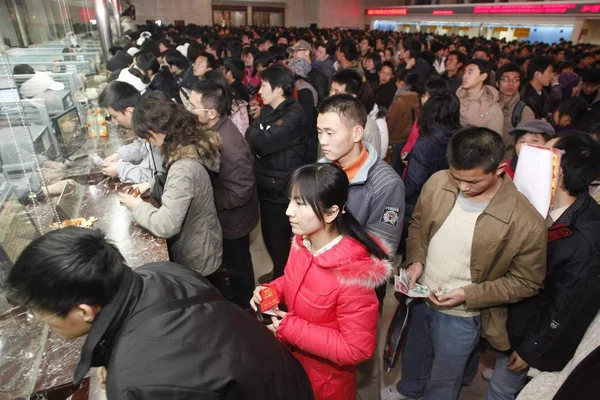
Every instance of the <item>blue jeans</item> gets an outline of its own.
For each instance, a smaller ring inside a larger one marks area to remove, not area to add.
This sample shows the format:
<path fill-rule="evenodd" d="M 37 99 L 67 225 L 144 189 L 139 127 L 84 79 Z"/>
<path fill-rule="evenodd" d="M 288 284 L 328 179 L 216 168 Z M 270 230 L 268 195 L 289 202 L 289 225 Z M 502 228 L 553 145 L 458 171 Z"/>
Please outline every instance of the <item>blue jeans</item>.
<path fill-rule="evenodd" d="M 428 307 L 424 302 L 414 304 L 412 317 L 402 355 L 402 379 L 397 386 L 398 391 L 404 396 L 417 399 L 423 397 L 429 400 L 457 399 L 459 395 L 466 364 L 470 355 L 479 341 L 481 324 L 479 316 L 473 317 L 460 317 L 447 315 Z"/>
<path fill-rule="evenodd" d="M 486 400 L 514 400 L 519 393 L 527 383 L 527 369 L 521 372 L 516 373 L 507 369 L 509 356 L 501 353 L 497 353 L 493 376 L 489 383 L 486 396 Z"/>

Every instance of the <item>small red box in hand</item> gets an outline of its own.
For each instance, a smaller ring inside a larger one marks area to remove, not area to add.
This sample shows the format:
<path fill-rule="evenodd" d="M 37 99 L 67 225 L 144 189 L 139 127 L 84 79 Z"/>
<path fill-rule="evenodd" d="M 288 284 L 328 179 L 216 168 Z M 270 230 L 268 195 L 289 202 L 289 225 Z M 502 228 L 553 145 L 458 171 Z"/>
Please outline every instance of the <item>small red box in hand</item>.
<path fill-rule="evenodd" d="M 268 287 L 260 292 L 261 299 L 260 306 L 261 313 L 265 313 L 277 307 L 280 302 L 279 296 L 277 292 L 274 288 Z"/>

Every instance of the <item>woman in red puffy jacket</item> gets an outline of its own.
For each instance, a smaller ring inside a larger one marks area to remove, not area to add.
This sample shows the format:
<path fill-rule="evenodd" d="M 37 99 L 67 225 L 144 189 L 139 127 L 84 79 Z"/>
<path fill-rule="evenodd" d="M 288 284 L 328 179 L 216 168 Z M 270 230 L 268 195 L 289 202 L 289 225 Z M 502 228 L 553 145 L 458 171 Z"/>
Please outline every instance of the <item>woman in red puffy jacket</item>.
<path fill-rule="evenodd" d="M 294 172 L 290 181 L 290 203 L 286 213 L 289 218 L 294 236 L 284 275 L 268 285 L 277 292 L 289 312 L 276 310 L 272 325 L 267 326 L 287 346 L 304 367 L 310 380 L 317 400 L 343 400 L 356 399 L 356 365 L 371 358 L 375 349 L 377 337 L 378 303 L 374 288 L 385 282 L 391 272 L 388 256 L 377 241 L 364 231 L 345 206 L 349 182 L 344 170 L 333 164 L 315 164 L 301 167 Z M 265 286 L 258 286 L 250 303 L 254 310 L 261 300 L 260 292 Z"/>

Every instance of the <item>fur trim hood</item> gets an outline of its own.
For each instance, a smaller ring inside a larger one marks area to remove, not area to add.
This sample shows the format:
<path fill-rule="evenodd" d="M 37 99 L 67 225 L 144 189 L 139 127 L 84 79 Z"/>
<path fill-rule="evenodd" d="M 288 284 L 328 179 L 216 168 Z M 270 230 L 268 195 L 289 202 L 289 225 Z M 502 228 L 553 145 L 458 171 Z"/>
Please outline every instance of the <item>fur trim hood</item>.
<path fill-rule="evenodd" d="M 329 249 L 318 255 L 314 256 L 314 261 L 319 267 L 326 268 L 332 268 L 337 276 L 339 283 L 345 286 L 360 286 L 373 289 L 385 283 L 392 274 L 392 268 L 391 263 L 387 260 L 378 259 L 368 253 L 364 246 L 348 236 L 344 236 L 339 242 Z M 309 249 L 304 245 L 302 236 L 296 236 L 293 241 L 292 247 L 311 254 Z M 383 245 L 379 239 L 375 238 L 382 248 L 389 254 L 387 246 Z"/>
<path fill-rule="evenodd" d="M 174 150 L 170 151 L 166 160 L 165 165 L 167 169 L 176 161 L 185 158 L 199 160 L 205 167 L 214 172 L 218 173 L 220 168 L 220 156 L 219 149 L 221 145 L 221 140 L 219 134 L 213 131 L 204 131 L 207 136 L 207 140 L 197 144 L 191 144 L 183 146 L 179 146 Z"/>

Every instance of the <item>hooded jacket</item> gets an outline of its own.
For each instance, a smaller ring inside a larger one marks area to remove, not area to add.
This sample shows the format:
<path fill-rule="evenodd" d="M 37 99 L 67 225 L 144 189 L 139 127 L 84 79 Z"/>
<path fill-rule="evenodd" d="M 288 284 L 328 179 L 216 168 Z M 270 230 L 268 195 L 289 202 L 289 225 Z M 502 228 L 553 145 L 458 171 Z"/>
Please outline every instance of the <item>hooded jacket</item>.
<path fill-rule="evenodd" d="M 499 104 L 499 92 L 494 88 L 484 84 L 482 90 L 475 95 L 469 96 L 468 91 L 462 87 L 458 89 L 456 93 L 460 101 L 460 106 L 461 124 L 468 125 L 479 127 L 486 127 L 502 135 L 504 124 L 504 115 Z"/>
<path fill-rule="evenodd" d="M 170 260 L 194 270 L 205 276 L 212 274 L 221 266 L 222 256 L 222 233 L 215 206 L 212 184 L 207 168 L 216 173 L 219 169 L 219 159 L 201 159 L 195 145 L 181 147 L 170 154 L 166 164 L 168 169 L 160 207 L 156 208 L 152 204 L 145 202 L 136 207 L 133 213 L 136 222 L 156 236 L 167 239 Z"/>
<path fill-rule="evenodd" d="M 286 304 L 288 312 L 279 325 L 277 336 L 300 362 L 308 374 L 316 399 L 323 400 L 347 400 L 356 397 L 356 365 L 372 358 L 377 338 L 378 302 L 374 288 L 384 283 L 391 274 L 391 266 L 388 262 L 373 258 L 361 244 L 346 236 L 340 236 L 314 254 L 310 250 L 310 242 L 303 241 L 302 237 L 296 236 L 293 241 L 284 275 L 270 284 L 279 293 L 282 303 Z"/>
<path fill-rule="evenodd" d="M 149 400 L 179 399 L 184 400 L 212 400 L 217 399 L 262 400 L 309 400 L 313 398 L 309 382 L 301 366 L 283 346 L 259 323 L 250 315 L 222 298 L 204 278 L 192 271 L 174 263 L 161 262 L 141 266 L 134 271 L 129 268 L 124 268 L 117 293 L 97 316 L 86 339 L 75 374 L 75 381 L 80 382 L 92 367 L 106 366 L 107 372 L 106 388 L 108 400 L 144 399 Z M 196 303 L 142 320 L 139 326 L 123 329 L 131 318 L 152 307 L 195 296 L 211 296 L 213 300 L 200 304 Z"/>
<path fill-rule="evenodd" d="M 275 109 L 268 105 L 263 108 L 258 118 L 251 124 L 246 133 L 246 138 L 255 157 L 255 169 L 258 191 L 260 199 L 283 204 L 287 203 L 287 194 L 285 190 L 285 184 L 292 171 L 308 162 L 308 149 L 307 118 L 301 105 L 292 97 L 286 99 Z"/>

